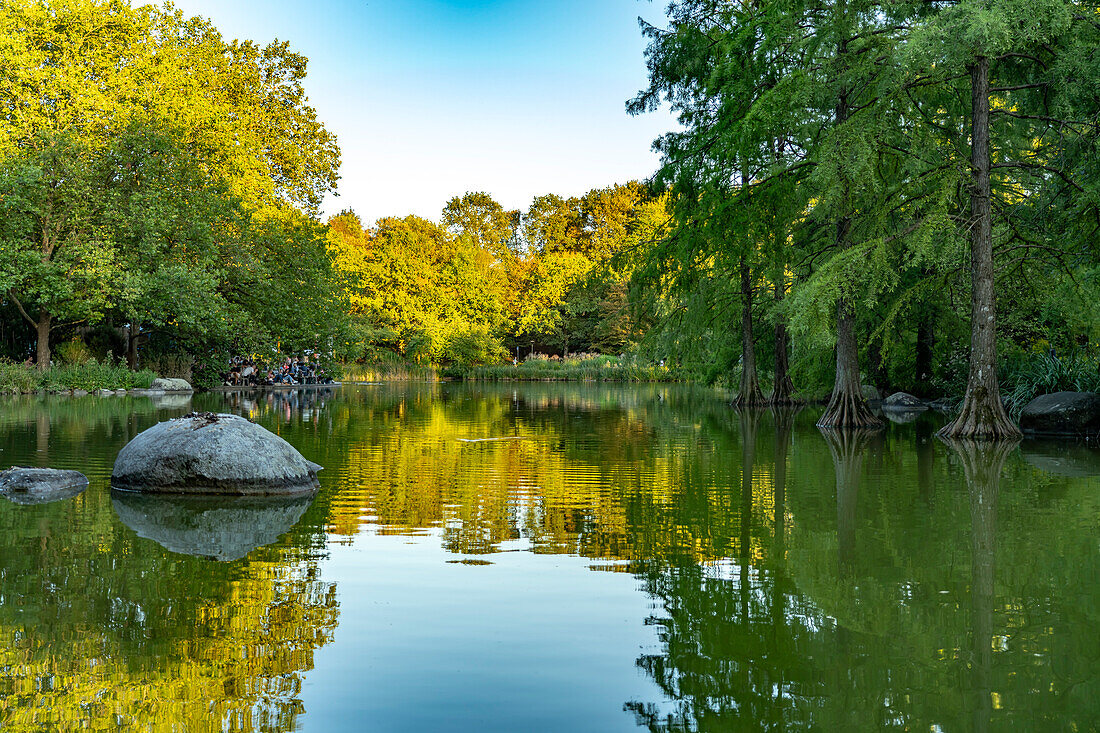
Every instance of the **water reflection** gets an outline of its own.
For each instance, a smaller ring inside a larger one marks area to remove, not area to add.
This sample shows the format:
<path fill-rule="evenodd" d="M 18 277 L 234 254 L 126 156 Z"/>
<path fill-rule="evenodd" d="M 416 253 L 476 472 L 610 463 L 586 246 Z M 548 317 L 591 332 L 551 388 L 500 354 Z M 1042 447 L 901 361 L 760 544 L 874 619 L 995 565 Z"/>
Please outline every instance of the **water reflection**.
<path fill-rule="evenodd" d="M 234 497 L 150 495 L 114 490 L 112 494 L 112 504 L 121 521 L 136 532 L 139 537 L 151 539 L 172 552 L 224 561 L 239 559 L 258 547 L 274 543 L 298 521 L 312 502 L 312 497 Z"/>
<path fill-rule="evenodd" d="M 110 497 L 106 479 L 118 448 L 149 424 L 175 415 L 145 399 L 10 402 L 0 408 L 0 454 L 5 462 L 84 470 L 93 481 L 86 493 L 60 505 L 0 508 L 0 665 L 0 721 L 6 731 L 63 728 L 118 713 L 133 727 L 304 731 L 342 699 L 365 700 L 362 678 L 378 662 L 370 642 L 393 651 L 379 676 L 415 679 L 394 704 L 424 709 L 435 701 L 518 726 L 524 712 L 539 708 L 542 729 L 612 729 L 599 714 L 610 703 L 622 727 L 662 731 L 919 729 L 928 730 L 1095 729 L 1100 723 L 1100 550 L 1100 495 L 1089 448 L 944 445 L 935 439 L 936 414 L 870 434 L 816 430 L 813 411 L 735 411 L 713 393 L 662 386 L 544 385 L 475 386 L 436 384 L 196 395 L 186 408 L 245 413 L 326 467 L 317 499 L 301 506 L 196 506 L 156 497 Z M 649 616 L 635 625 L 651 643 L 628 645 L 617 668 L 597 674 L 585 661 L 595 644 L 578 642 L 590 626 L 622 624 L 629 615 L 586 587 L 592 568 L 636 587 Z M 554 633 L 545 621 L 522 637 L 522 650 L 501 643 L 496 630 L 533 618 L 557 617 L 592 599 L 591 617 Z M 462 701 L 439 694 L 485 669 L 526 686 Z M 311 699 L 302 690 L 323 645 L 345 663 Z M 367 609 L 399 603 L 408 603 L 380 629 Z M 429 636 L 451 618 L 463 620 L 455 634 Z M 350 717 L 325 728 L 357 730 L 363 720 Z M 420 641 L 437 651 L 432 658 L 406 652 Z M 373 717 L 380 728 L 400 728 L 401 718 Z M 555 594 L 533 596 L 553 577 Z M 557 653 L 536 658 L 541 643 Z"/>
<path fill-rule="evenodd" d="M 339 614 L 334 585 L 318 577 L 323 519 L 299 506 L 292 509 L 302 519 L 280 538 L 262 537 L 272 545 L 252 551 L 247 560 L 219 563 L 169 552 L 141 539 L 120 522 L 110 499 L 108 479 L 115 455 L 129 439 L 158 420 L 176 416 L 181 407 L 159 412 L 150 398 L 97 398 L 6 400 L 0 407 L 0 457 L 6 462 L 79 469 L 91 478 L 89 489 L 68 501 L 29 507 L 0 504 L 0 688 L 0 727 L 5 731 L 134 730 L 188 730 L 291 731 L 300 724 L 302 676 L 313 667 L 314 650 L 331 641 Z M 202 550 L 202 540 L 183 531 L 172 541 L 190 542 Z M 180 528 L 166 518 L 157 518 L 152 531 Z M 203 554 L 233 554 L 237 550 L 214 538 L 219 548 Z M 184 521 L 182 508 L 166 514 Z"/>

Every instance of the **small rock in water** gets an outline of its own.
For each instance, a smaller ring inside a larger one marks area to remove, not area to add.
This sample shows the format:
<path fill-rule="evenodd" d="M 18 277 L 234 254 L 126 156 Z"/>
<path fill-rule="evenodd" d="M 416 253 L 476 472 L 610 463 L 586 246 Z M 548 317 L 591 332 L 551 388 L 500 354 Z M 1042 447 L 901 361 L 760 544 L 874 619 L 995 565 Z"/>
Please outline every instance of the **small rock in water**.
<path fill-rule="evenodd" d="M 88 485 L 88 478 L 78 471 L 40 468 L 13 467 L 0 472 L 0 495 L 18 504 L 41 504 L 72 497 L 82 492 Z"/>
<path fill-rule="evenodd" d="M 72 393 L 75 397 L 83 396 L 87 396 L 88 392 L 84 390 L 80 389 L 74 389 Z"/>
<path fill-rule="evenodd" d="M 101 389 L 96 393 L 100 396 L 112 396 L 115 394 L 114 391 L 107 389 Z"/>

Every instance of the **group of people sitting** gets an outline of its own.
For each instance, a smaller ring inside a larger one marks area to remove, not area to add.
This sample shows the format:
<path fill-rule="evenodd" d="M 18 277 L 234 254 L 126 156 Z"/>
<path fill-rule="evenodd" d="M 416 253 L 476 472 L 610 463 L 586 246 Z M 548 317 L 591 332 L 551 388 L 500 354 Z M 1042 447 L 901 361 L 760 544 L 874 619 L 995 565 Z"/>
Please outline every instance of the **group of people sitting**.
<path fill-rule="evenodd" d="M 312 356 L 285 357 L 281 363 L 266 365 L 263 361 L 242 357 L 230 358 L 229 369 L 224 375 L 224 385 L 229 386 L 260 386 L 314 384 L 330 384 L 334 381 L 325 372 L 320 363 L 320 355 L 315 351 Z"/>

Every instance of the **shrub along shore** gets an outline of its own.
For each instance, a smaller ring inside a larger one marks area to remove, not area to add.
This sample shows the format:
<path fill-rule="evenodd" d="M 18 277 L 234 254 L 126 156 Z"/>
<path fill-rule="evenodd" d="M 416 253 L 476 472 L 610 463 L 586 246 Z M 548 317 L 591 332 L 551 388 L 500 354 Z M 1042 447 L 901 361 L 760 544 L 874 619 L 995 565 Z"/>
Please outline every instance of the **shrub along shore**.
<path fill-rule="evenodd" d="M 0 361 L 0 394 L 30 394 L 42 391 L 53 392 L 66 392 L 81 390 L 91 393 L 102 389 L 110 390 L 127 389 L 148 389 L 158 374 L 150 370 L 131 371 L 125 364 L 115 364 L 108 361 L 100 362 L 93 359 L 81 364 L 59 365 L 42 370 L 32 365 Z"/>
<path fill-rule="evenodd" d="M 632 357 L 621 357 L 597 354 L 581 354 L 565 358 L 535 354 L 516 364 L 506 364 L 479 366 L 461 370 L 453 375 L 472 381 L 586 381 L 631 383 L 683 381 L 670 368 L 660 364 L 647 364 Z"/>

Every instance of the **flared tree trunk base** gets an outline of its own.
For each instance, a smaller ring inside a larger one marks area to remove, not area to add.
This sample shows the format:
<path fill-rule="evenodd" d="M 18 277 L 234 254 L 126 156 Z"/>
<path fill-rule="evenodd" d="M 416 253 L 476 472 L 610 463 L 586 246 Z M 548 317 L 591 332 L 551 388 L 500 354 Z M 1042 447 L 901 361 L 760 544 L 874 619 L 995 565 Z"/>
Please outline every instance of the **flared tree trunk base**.
<path fill-rule="evenodd" d="M 746 392 L 739 392 L 733 399 L 731 404 L 735 407 L 766 407 L 769 403 L 757 385 L 755 389 L 751 389 Z"/>
<path fill-rule="evenodd" d="M 989 441 L 1007 441 L 1018 440 L 1022 437 L 1022 433 L 1017 425 L 1011 420 L 999 399 L 990 394 L 975 395 L 968 391 L 959 415 L 939 431 L 938 435 L 943 438 Z"/>
<path fill-rule="evenodd" d="M 767 402 L 769 406 L 793 406 L 801 403 L 793 397 L 790 391 L 783 390 L 785 391 L 775 391 L 768 397 Z"/>
<path fill-rule="evenodd" d="M 872 413 L 861 393 L 856 393 L 844 391 L 834 391 L 825 412 L 816 424 L 820 428 L 868 428 L 872 429 L 884 427 L 884 423 Z"/>

